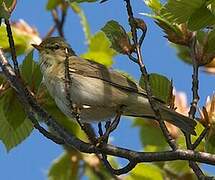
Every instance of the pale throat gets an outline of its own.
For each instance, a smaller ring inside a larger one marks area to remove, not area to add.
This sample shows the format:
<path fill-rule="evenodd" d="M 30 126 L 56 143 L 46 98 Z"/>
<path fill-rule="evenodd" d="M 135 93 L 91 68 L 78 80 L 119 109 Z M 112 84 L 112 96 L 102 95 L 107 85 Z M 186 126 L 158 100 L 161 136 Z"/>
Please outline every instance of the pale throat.
<path fill-rule="evenodd" d="M 41 52 L 40 57 L 40 65 L 42 73 L 49 73 L 47 72 L 53 68 L 51 67 L 53 67 L 59 64 L 64 63 L 65 59 L 65 56 L 61 55 L 62 54 L 51 53 Z"/>

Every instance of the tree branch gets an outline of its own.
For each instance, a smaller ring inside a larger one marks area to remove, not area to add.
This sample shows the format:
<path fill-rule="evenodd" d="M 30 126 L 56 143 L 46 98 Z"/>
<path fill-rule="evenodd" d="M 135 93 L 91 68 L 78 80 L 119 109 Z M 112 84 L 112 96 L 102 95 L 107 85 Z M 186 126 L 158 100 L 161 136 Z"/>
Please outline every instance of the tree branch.
<path fill-rule="evenodd" d="M 87 153 L 105 154 L 123 158 L 127 159 L 136 163 L 147 162 L 171 161 L 176 160 L 190 160 L 194 161 L 208 164 L 215 165 L 215 155 L 207 153 L 200 152 L 196 152 L 192 150 L 181 150 L 179 149 L 175 151 L 155 152 L 139 152 L 106 144 L 97 147 L 91 144 L 82 141 L 69 132 L 65 129 L 52 117 L 38 105 L 35 99 L 32 95 L 27 88 L 25 88 L 21 81 L 17 78 L 13 69 L 8 62 L 3 54 L 2 50 L 0 48 L 0 66 L 5 75 L 13 88 L 15 89 L 19 96 L 22 100 L 24 106 L 30 106 L 35 113 L 37 114 L 40 119 L 44 119 L 47 126 L 55 131 L 58 135 L 58 136 L 64 140 L 66 146 L 74 148 L 82 152 Z M 32 117 L 31 120 L 32 122 Z"/>
<path fill-rule="evenodd" d="M 9 20 L 5 19 L 5 21 L 7 33 L 9 43 L 11 52 L 11 55 L 15 71 L 16 75 L 19 76 L 20 76 L 20 74 L 18 64 L 16 53 L 14 41 L 11 28 Z"/>
<path fill-rule="evenodd" d="M 162 118 L 156 103 L 154 102 L 151 88 L 149 80 L 149 76 L 146 68 L 143 62 L 142 53 L 141 55 L 140 41 L 142 45 L 143 39 L 145 36 L 146 31 L 143 31 L 143 35 L 142 35 L 140 40 L 138 43 L 137 28 L 134 16 L 133 15 L 132 8 L 130 2 L 130 0 L 123 0 L 126 2 L 126 6 L 129 19 L 128 17 L 128 19 L 130 27 L 131 27 L 132 37 L 134 44 L 136 47 L 137 63 L 139 66 L 141 72 L 144 79 L 145 85 L 145 89 L 147 93 L 147 97 L 151 106 L 151 107 L 155 114 L 155 119 L 158 120 L 160 127 L 164 135 L 166 140 L 172 149 L 175 150 L 177 149 L 177 146 L 175 141 L 171 136 Z M 135 62 L 134 58 L 130 58 L 133 56 L 129 56 L 130 59 Z"/>

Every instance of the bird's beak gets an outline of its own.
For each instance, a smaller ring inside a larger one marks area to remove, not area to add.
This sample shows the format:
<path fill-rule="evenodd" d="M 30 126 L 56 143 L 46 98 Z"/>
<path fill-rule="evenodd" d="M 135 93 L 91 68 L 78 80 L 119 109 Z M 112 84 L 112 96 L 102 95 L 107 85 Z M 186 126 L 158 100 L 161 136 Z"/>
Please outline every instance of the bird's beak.
<path fill-rule="evenodd" d="M 39 45 L 35 44 L 31 44 L 33 47 L 39 51 L 43 50 L 41 49 L 43 48 Z"/>

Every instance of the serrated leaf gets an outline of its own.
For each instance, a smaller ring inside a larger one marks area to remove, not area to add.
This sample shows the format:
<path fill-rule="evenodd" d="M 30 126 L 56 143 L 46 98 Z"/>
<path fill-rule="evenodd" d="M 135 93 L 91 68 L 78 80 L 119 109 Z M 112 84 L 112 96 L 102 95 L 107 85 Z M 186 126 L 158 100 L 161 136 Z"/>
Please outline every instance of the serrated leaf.
<path fill-rule="evenodd" d="M 36 92 L 42 80 L 42 75 L 40 69 L 39 64 L 33 60 L 33 51 L 29 52 L 23 61 L 21 67 L 21 73 L 22 77 L 34 93 L 35 92 Z"/>
<path fill-rule="evenodd" d="M 75 165 L 73 164 L 79 164 L 79 161 L 73 162 L 71 162 L 71 157 L 68 153 L 64 152 L 62 155 L 53 161 L 51 168 L 49 169 L 48 176 L 48 180 L 69 180 L 73 179 L 75 180 L 77 177 L 78 169 L 74 170 L 74 168 L 71 168 Z"/>
<path fill-rule="evenodd" d="M 193 31 L 195 31 L 199 30 L 208 26 L 214 25 L 215 23 L 215 15 L 213 15 L 209 9 L 205 7 L 200 7 L 202 8 L 197 9 L 190 17 L 188 21 L 188 28 Z"/>
<path fill-rule="evenodd" d="M 95 34 L 90 40 L 88 51 L 84 54 L 81 55 L 82 58 L 91 59 L 89 60 L 95 61 L 104 65 L 108 67 L 112 65 L 113 63 L 113 58 L 116 54 L 116 52 L 112 49 L 110 48 L 110 44 L 111 45 L 109 41 L 103 32 L 99 32 Z"/>
<path fill-rule="evenodd" d="M 144 0 L 145 4 L 149 7 L 150 7 L 152 11 L 156 14 L 159 14 L 162 7 L 162 5 L 160 1 L 161 0 Z"/>
<path fill-rule="evenodd" d="M 4 93 L 4 95 L 0 101 L 1 106 L 3 111 L 4 116 L 6 120 L 15 131 L 22 123 L 23 123 L 26 118 L 26 115 L 22 105 L 19 101 L 15 92 L 13 89 L 8 89 L 7 92 Z"/>
<path fill-rule="evenodd" d="M 105 34 L 107 36 L 111 43 L 111 47 L 118 52 L 124 54 L 128 54 L 133 51 L 131 50 L 133 49 L 131 44 L 130 41 L 129 37 L 123 27 L 117 22 L 113 20 L 107 22 L 105 26 L 101 29 Z"/>
<path fill-rule="evenodd" d="M 8 151 L 9 151 L 13 148 L 19 144 L 29 136 L 33 129 L 33 126 L 30 120 L 26 118 L 15 130 L 13 126 L 11 126 L 11 125 L 6 119 L 3 112 L 2 104 L 1 103 L 0 112 L 1 116 L 0 117 L 0 139 L 3 143 L 7 150 Z M 10 113 L 12 113 L 11 111 Z"/>
<path fill-rule="evenodd" d="M 151 120 L 148 121 L 140 118 L 136 118 L 133 125 L 136 126 L 138 126 L 140 129 L 140 138 L 145 151 L 158 151 L 166 149 L 167 145 L 166 141 L 160 129 L 156 124 L 156 122 L 151 122 Z M 159 136 L 159 141 L 158 141 L 157 137 L 158 138 Z"/>
<path fill-rule="evenodd" d="M 84 13 L 84 12 L 77 3 L 70 3 L 70 5 L 74 12 L 79 15 L 81 24 L 85 35 L 85 37 L 87 41 L 87 43 L 89 43 L 91 38 L 91 35 L 89 23 L 88 24 L 87 18 Z"/>
<path fill-rule="evenodd" d="M 169 41 L 176 44 L 187 45 L 189 42 L 189 35 L 187 31 L 186 31 L 183 33 L 179 27 L 180 26 L 176 24 L 169 21 L 163 17 L 156 15 L 149 14 L 145 13 L 140 13 L 143 15 L 154 19 L 157 25 L 163 30 L 166 35 L 165 36 Z"/>
<path fill-rule="evenodd" d="M 179 1 L 173 0 L 169 0 L 166 5 L 165 5 L 161 11 L 162 16 L 166 18 L 168 20 L 172 22 L 180 24 L 183 23 L 187 22 L 191 15 L 195 12 L 201 7 L 205 4 L 205 0 L 188 0 L 190 1 L 184 0 L 177 0 Z"/>
<path fill-rule="evenodd" d="M 150 164 L 138 164 L 129 174 L 129 175 L 125 177 L 125 180 L 163 180 L 162 171 L 161 169 L 154 165 Z"/>
<path fill-rule="evenodd" d="M 171 98 L 170 96 L 172 88 L 171 81 L 170 81 L 164 76 L 159 74 L 153 73 L 149 75 L 149 79 L 152 91 L 153 96 L 154 96 L 166 103 L 168 103 L 169 99 Z M 143 78 L 141 77 L 140 81 L 139 83 L 141 87 L 145 89 L 145 83 Z"/>

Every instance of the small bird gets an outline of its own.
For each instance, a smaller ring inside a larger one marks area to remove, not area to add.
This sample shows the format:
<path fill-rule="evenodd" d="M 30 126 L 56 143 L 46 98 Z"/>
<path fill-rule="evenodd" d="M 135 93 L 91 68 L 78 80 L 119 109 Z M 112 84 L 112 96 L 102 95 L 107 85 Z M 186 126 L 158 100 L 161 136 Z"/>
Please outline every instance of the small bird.
<path fill-rule="evenodd" d="M 49 92 L 62 112 L 69 117 L 74 118 L 74 114 L 72 112 L 71 102 L 79 110 L 80 116 L 80 121 L 88 123 L 106 121 L 116 116 L 119 111 L 125 116 L 154 118 L 155 115 L 147 98 L 146 91 L 143 89 L 136 83 L 132 81 L 124 75 L 118 72 L 108 68 L 101 64 L 78 57 L 67 42 L 62 37 L 50 37 L 42 41 L 40 45 L 32 44 L 39 51 L 40 61 L 40 68 L 43 75 L 43 80 Z M 195 135 L 195 129 L 196 123 L 194 120 L 176 112 L 168 107 L 158 99 L 154 98 L 155 102 L 159 108 L 162 119 L 178 127 L 184 132 Z M 66 57 L 68 61 L 69 90 L 65 88 L 66 79 L 65 72 L 65 65 Z M 68 98 L 68 91 L 69 91 L 69 99 Z"/>

